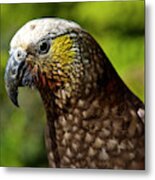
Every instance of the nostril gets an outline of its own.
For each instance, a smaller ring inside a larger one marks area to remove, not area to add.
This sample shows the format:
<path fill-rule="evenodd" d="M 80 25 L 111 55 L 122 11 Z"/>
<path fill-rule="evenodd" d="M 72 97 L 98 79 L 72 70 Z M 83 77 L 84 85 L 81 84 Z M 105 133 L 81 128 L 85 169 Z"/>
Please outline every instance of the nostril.
<path fill-rule="evenodd" d="M 20 58 L 22 53 L 21 52 L 19 49 L 17 52 L 17 57 Z"/>
<path fill-rule="evenodd" d="M 20 48 L 16 50 L 15 54 L 15 58 L 17 61 L 21 61 L 25 59 L 26 55 L 26 52 Z"/>
<path fill-rule="evenodd" d="M 14 57 L 15 57 L 15 60 L 20 60 L 21 53 L 20 50 L 16 50 Z"/>

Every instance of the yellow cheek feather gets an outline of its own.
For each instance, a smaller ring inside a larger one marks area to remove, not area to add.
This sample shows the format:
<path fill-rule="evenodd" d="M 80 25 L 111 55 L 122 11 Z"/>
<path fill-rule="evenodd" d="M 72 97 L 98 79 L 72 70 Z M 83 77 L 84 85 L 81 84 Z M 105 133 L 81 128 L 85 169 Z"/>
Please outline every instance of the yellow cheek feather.
<path fill-rule="evenodd" d="M 57 38 L 53 40 L 50 51 L 51 51 L 52 56 L 52 60 L 59 62 L 62 66 L 68 64 L 72 63 L 75 57 L 76 52 L 72 49 L 73 44 L 73 40 L 68 36 L 70 35 L 62 35 L 64 36 L 57 37 Z"/>

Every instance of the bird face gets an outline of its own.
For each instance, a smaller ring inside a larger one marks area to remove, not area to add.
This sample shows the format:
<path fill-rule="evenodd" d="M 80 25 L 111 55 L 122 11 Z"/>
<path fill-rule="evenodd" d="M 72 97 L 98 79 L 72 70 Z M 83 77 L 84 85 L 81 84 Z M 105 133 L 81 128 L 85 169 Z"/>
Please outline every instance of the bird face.
<path fill-rule="evenodd" d="M 58 19 L 49 18 L 43 19 L 33 20 L 29 22 L 25 25 L 16 33 L 11 42 L 10 47 L 10 57 L 7 64 L 5 75 L 6 88 L 9 96 L 13 103 L 18 107 L 18 102 L 17 98 L 18 94 L 18 86 L 24 86 L 35 87 L 39 89 L 48 88 L 53 91 L 58 88 L 68 87 L 68 92 L 71 88 L 75 88 L 77 81 L 80 81 L 79 76 L 82 76 L 83 72 L 83 66 L 81 62 L 81 58 L 79 50 L 79 44 L 78 44 L 76 31 L 72 30 L 79 29 L 80 31 L 80 26 L 75 23 L 64 20 Z M 72 87 L 70 87 L 70 82 L 72 82 Z"/>

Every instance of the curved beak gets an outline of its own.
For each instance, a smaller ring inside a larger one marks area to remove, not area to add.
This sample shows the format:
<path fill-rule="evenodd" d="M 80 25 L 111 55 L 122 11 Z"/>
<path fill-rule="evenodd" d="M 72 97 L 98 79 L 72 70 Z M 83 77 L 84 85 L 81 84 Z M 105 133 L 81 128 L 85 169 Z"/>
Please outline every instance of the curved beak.
<path fill-rule="evenodd" d="M 5 74 L 5 80 L 6 90 L 9 97 L 15 106 L 19 107 L 18 100 L 18 88 L 19 86 L 23 86 L 22 83 L 22 79 L 24 72 L 24 70 L 26 55 L 25 51 L 20 51 L 20 54 L 18 50 L 18 52 L 12 53 L 12 54 L 9 59 L 6 67 Z"/>

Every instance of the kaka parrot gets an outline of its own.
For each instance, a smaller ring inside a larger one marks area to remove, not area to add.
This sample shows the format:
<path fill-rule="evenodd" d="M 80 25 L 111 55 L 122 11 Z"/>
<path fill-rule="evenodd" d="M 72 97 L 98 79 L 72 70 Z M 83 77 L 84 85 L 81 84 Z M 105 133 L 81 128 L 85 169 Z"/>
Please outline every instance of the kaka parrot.
<path fill-rule="evenodd" d="M 14 104 L 18 107 L 18 87 L 25 87 L 23 86 L 33 87 L 38 90 L 42 99 L 46 113 L 47 121 L 45 131 L 45 141 L 47 150 L 47 154 L 49 162 L 49 166 L 55 168 L 90 168 L 113 169 L 145 169 L 144 116 L 144 105 L 142 101 L 132 93 L 119 76 L 102 49 L 92 36 L 75 22 L 57 18 L 43 18 L 32 20 L 25 24 L 13 37 L 10 44 L 10 57 L 7 64 L 5 74 L 5 79 L 6 89 L 9 97 Z"/>

